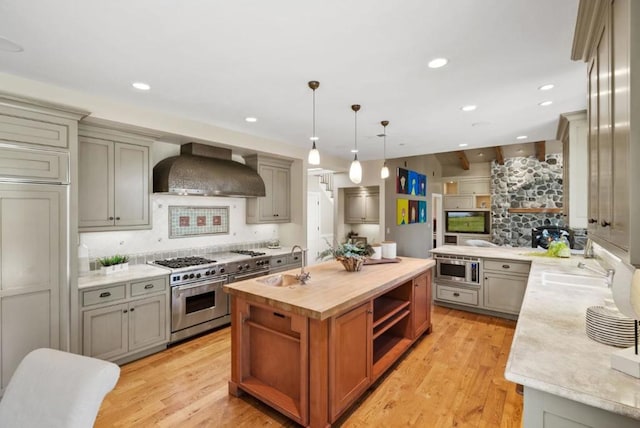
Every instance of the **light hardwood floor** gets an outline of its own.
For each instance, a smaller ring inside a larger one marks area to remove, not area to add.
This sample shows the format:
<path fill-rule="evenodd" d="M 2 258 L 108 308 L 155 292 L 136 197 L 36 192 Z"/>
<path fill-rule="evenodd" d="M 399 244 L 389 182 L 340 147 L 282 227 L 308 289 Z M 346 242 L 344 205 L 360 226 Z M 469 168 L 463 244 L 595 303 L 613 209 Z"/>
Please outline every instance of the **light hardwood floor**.
<path fill-rule="evenodd" d="M 514 384 L 505 380 L 503 376 L 516 322 L 493 317 L 468 313 L 435 306 L 433 312 L 433 332 L 419 340 L 403 359 L 381 378 L 336 425 L 346 427 L 521 427 L 522 397 L 516 393 Z M 294 427 L 299 426 L 247 395 L 239 398 L 228 395 L 227 382 L 230 372 L 230 328 L 225 328 L 172 347 L 165 351 L 123 366 L 120 379 L 115 389 L 104 399 L 95 427 L 263 427 Z"/>

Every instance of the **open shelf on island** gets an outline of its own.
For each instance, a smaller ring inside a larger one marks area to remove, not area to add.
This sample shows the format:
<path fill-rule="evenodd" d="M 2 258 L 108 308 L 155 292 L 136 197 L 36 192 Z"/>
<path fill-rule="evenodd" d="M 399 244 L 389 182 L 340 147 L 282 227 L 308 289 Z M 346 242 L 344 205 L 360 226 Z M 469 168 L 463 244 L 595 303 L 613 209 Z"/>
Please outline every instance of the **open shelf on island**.
<path fill-rule="evenodd" d="M 385 295 L 374 300 L 374 319 L 373 324 L 374 330 L 381 324 L 410 305 L 410 301 L 396 299 Z"/>

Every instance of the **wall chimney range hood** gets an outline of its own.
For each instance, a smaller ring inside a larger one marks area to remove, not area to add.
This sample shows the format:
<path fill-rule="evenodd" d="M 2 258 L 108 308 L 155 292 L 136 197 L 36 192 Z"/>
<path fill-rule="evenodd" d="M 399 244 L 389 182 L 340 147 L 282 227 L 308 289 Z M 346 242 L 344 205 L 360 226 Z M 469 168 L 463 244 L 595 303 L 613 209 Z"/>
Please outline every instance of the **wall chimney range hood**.
<path fill-rule="evenodd" d="M 188 143 L 181 146 L 181 154 L 161 160 L 153 169 L 153 193 L 166 193 L 186 195 L 245 197 L 254 197 L 265 196 L 265 186 L 263 181 L 256 171 L 241 163 L 231 160 L 231 150 L 219 148 L 197 143 Z"/>

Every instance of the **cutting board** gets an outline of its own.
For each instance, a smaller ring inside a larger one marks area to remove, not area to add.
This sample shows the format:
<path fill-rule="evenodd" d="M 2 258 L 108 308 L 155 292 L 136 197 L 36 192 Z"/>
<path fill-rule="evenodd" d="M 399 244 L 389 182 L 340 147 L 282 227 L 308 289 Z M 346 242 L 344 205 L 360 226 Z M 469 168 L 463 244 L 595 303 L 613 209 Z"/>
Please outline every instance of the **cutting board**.
<path fill-rule="evenodd" d="M 402 260 L 398 257 L 391 259 L 383 259 L 385 258 L 377 259 L 367 259 L 362 263 L 365 265 L 381 264 L 390 263 L 397 263 L 401 261 Z"/>

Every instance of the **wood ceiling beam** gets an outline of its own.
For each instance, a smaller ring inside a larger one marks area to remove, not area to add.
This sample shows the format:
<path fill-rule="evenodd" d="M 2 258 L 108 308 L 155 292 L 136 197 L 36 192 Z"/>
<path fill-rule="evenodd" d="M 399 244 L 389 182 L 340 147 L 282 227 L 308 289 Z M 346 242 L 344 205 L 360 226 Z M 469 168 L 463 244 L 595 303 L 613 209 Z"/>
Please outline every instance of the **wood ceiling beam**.
<path fill-rule="evenodd" d="M 469 170 L 469 162 L 466 155 L 464 151 L 457 151 L 456 153 L 460 162 L 461 166 L 463 170 Z"/>
<path fill-rule="evenodd" d="M 535 154 L 537 159 L 541 162 L 545 161 L 545 141 L 539 141 L 534 143 L 535 145 Z"/>
<path fill-rule="evenodd" d="M 502 147 L 498 146 L 495 147 L 496 153 L 496 161 L 498 165 L 504 165 L 504 156 L 503 152 Z"/>

